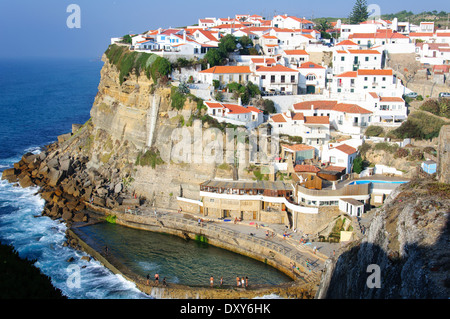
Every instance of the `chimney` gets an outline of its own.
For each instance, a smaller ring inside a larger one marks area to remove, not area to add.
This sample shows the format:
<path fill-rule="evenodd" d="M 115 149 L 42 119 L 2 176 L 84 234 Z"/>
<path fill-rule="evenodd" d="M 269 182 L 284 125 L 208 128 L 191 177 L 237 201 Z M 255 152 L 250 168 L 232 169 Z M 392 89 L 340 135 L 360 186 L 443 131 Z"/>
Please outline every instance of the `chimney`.
<path fill-rule="evenodd" d="M 238 101 L 238 105 L 242 106 L 241 96 L 240 98 L 239 96 Z"/>
<path fill-rule="evenodd" d="M 311 111 L 314 111 L 314 106 L 315 105 L 311 104 Z"/>

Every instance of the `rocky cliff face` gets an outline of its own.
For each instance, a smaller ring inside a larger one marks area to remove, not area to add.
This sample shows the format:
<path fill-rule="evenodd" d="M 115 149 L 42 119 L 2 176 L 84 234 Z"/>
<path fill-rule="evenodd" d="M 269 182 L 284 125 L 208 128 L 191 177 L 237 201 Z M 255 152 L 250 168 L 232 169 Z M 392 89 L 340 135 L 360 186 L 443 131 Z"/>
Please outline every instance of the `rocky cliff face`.
<path fill-rule="evenodd" d="M 431 178 L 426 179 L 416 179 L 398 188 L 391 196 L 383 207 L 378 210 L 364 238 L 345 247 L 339 256 L 334 259 L 328 259 L 317 295 L 317 298 L 427 298 L 448 298 L 450 294 L 450 258 L 449 225 L 448 214 L 450 210 L 450 186 L 437 183 Z"/>

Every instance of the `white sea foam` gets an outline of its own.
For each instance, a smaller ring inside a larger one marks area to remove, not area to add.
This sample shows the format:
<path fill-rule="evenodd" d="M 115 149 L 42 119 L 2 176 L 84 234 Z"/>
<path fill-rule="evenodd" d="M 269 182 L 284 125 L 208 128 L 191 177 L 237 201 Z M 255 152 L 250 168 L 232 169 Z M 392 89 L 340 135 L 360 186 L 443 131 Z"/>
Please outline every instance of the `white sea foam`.
<path fill-rule="evenodd" d="M 44 274 L 50 277 L 54 286 L 62 290 L 65 295 L 72 299 L 88 299 L 125 298 L 129 299 L 136 298 L 151 298 L 138 290 L 134 284 L 126 280 L 122 276 L 114 274 L 95 260 L 87 261 L 80 258 L 87 255 L 70 247 L 64 247 L 66 226 L 62 223 L 41 215 L 45 202 L 37 193 L 38 188 L 34 187 L 24 189 L 13 185 L 3 180 L 0 184 L 0 239 L 4 242 L 13 246 L 18 252 L 21 257 L 36 260 L 35 266 L 39 268 Z M 67 284 L 69 277 L 72 273 L 67 270 L 73 267 L 79 270 L 80 286 Z M 70 257 L 75 261 L 69 262 Z"/>

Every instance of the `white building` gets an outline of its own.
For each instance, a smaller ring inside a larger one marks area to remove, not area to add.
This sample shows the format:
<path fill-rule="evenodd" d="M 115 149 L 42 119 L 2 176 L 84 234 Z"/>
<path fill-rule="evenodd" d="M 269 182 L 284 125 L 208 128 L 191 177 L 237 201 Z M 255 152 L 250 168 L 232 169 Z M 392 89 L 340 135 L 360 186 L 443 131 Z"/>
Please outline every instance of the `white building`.
<path fill-rule="evenodd" d="M 299 67 L 301 63 L 308 62 L 309 60 L 309 54 L 307 51 L 303 50 L 284 50 L 282 54 L 282 55 L 285 60 L 285 65 L 292 68 Z"/>
<path fill-rule="evenodd" d="M 300 92 L 308 94 L 317 94 L 322 92 L 326 87 L 326 77 L 327 69 L 322 66 L 312 62 L 304 62 L 298 67 L 299 75 L 299 84 Z"/>
<path fill-rule="evenodd" d="M 333 74 L 340 74 L 344 72 L 351 71 L 355 71 L 359 69 L 382 69 L 382 53 L 376 50 L 370 49 L 360 50 L 348 49 L 343 50 L 335 50 L 333 53 Z"/>
<path fill-rule="evenodd" d="M 292 16 L 288 16 L 287 14 L 283 15 L 278 15 L 273 17 L 272 22 L 272 26 L 275 27 L 279 28 L 296 29 L 313 29 L 314 27 L 314 23 L 304 18 L 300 18 Z"/>
<path fill-rule="evenodd" d="M 299 77 L 299 73 L 298 70 L 292 69 L 278 64 L 274 66 L 255 66 L 255 79 L 254 83 L 258 85 L 262 91 L 267 92 L 271 92 L 285 94 L 289 94 L 296 95 L 297 93 Z"/>
<path fill-rule="evenodd" d="M 357 149 L 348 145 L 344 143 L 341 144 L 329 143 L 330 144 L 324 145 L 322 155 L 321 162 L 330 164 L 334 166 L 345 167 L 345 173 L 351 173 L 352 171 L 353 163 L 358 153 Z"/>
<path fill-rule="evenodd" d="M 249 66 L 215 66 L 213 67 L 199 72 L 198 76 L 200 81 L 207 84 L 213 85 L 213 80 L 218 80 L 223 87 L 230 83 L 235 82 L 245 85 L 250 79 L 252 72 Z"/>
<path fill-rule="evenodd" d="M 207 114 L 220 122 L 226 122 L 235 125 L 240 125 L 244 126 L 249 129 L 255 128 L 264 122 L 263 112 L 260 110 L 252 106 L 245 107 L 240 105 L 226 103 L 206 101 L 204 103 L 207 107 Z"/>

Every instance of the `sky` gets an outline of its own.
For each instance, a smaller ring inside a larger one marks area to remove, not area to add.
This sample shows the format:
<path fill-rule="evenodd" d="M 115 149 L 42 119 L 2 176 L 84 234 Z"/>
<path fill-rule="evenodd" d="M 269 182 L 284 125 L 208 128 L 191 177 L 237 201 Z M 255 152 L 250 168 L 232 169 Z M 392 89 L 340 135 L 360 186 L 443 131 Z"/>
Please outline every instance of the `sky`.
<path fill-rule="evenodd" d="M 302 0 L 176 0 L 165 1 L 157 0 L 0 0 L 0 58 L 60 57 L 65 58 L 75 57 L 97 59 L 106 50 L 112 37 L 119 37 L 129 33 L 140 33 L 151 29 L 186 26 L 197 23 L 199 18 L 212 17 L 232 17 L 236 14 L 258 14 L 265 17 L 271 17 L 275 14 L 288 14 L 309 19 L 321 17 L 348 17 L 356 0 L 322 0 L 318 1 Z M 367 0 L 368 4 L 377 4 L 380 8 L 381 13 L 395 13 L 403 9 L 417 13 L 424 11 L 450 11 L 449 1 L 439 0 L 429 0 L 425 1 Z M 74 10 L 67 10 L 70 4 L 76 4 L 80 10 L 80 28 L 68 28 L 67 20 L 73 21 Z"/>

